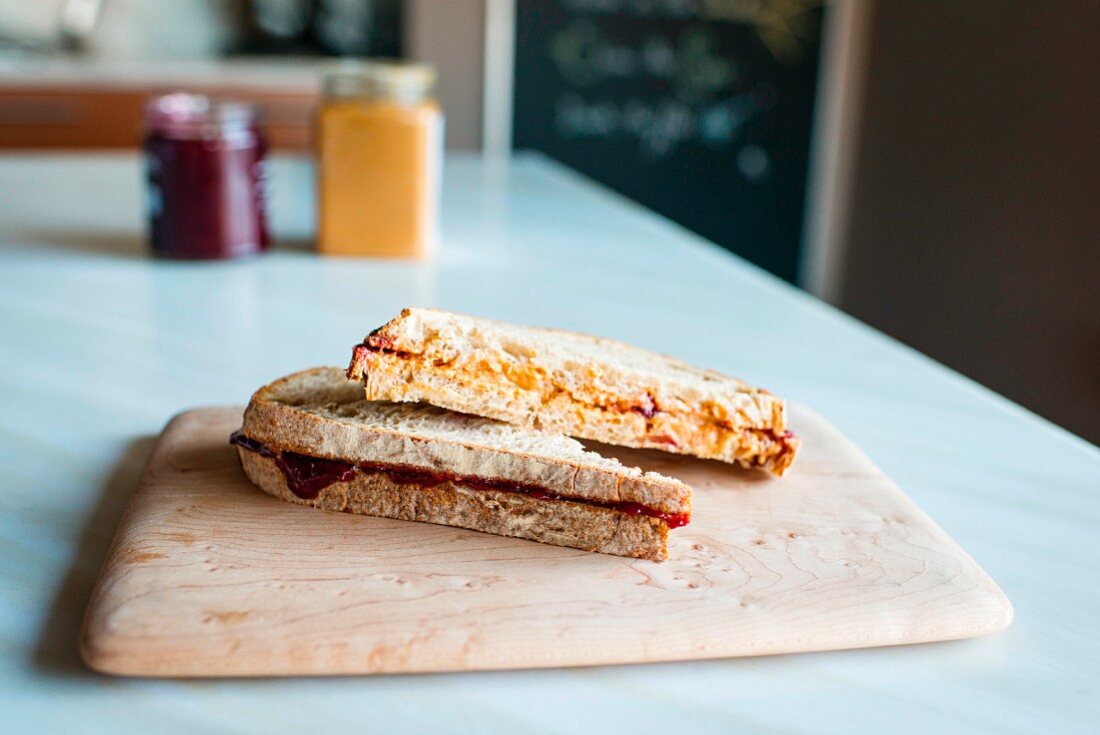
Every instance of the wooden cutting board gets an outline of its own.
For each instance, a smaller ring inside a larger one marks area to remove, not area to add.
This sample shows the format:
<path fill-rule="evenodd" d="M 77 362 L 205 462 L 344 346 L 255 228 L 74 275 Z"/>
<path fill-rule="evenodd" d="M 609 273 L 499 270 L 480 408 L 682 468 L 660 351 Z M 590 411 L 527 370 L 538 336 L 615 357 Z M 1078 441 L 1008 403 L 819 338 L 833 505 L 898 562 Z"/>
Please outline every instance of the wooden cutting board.
<path fill-rule="evenodd" d="M 670 536 L 670 562 L 658 563 L 594 554 L 453 528 L 319 511 L 279 501 L 249 485 L 227 440 L 240 423 L 240 408 L 201 409 L 180 415 L 166 427 L 119 528 L 87 611 L 81 647 L 89 667 L 113 674 L 160 676 L 264 676 L 449 671 L 630 663 L 757 655 L 912 643 L 969 637 L 1000 631 L 1012 620 L 1012 606 L 988 575 L 832 426 L 810 411 L 794 406 L 791 423 L 804 440 L 804 452 L 788 477 L 778 480 L 724 465 L 654 452 L 599 448 L 631 464 L 679 477 L 695 489 L 693 522 Z"/>

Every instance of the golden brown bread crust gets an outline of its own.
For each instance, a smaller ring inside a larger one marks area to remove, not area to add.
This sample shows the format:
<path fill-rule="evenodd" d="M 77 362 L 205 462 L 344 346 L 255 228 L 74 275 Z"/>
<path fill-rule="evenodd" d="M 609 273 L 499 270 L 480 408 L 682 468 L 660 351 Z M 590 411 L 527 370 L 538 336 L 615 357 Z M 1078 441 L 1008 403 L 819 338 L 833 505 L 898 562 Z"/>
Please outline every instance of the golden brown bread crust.
<path fill-rule="evenodd" d="M 291 491 L 275 460 L 243 448 L 237 448 L 247 478 L 266 493 L 280 499 L 321 509 L 454 526 L 589 551 L 659 561 L 667 559 L 668 525 L 662 520 L 643 515 L 630 515 L 611 509 L 579 503 L 531 498 L 517 493 L 470 488 L 451 481 L 431 486 L 397 483 L 385 474 L 356 475 L 351 481 L 332 483 L 311 500 L 302 499 Z"/>
<path fill-rule="evenodd" d="M 369 400 L 422 401 L 455 411 L 475 414 L 519 425 L 622 446 L 657 449 L 765 469 L 780 477 L 793 464 L 800 442 L 785 426 L 785 403 L 765 391 L 712 371 L 704 371 L 668 357 L 610 340 L 556 330 L 523 327 L 427 309 L 404 309 L 400 315 L 373 332 L 354 351 L 347 377 L 362 381 Z"/>

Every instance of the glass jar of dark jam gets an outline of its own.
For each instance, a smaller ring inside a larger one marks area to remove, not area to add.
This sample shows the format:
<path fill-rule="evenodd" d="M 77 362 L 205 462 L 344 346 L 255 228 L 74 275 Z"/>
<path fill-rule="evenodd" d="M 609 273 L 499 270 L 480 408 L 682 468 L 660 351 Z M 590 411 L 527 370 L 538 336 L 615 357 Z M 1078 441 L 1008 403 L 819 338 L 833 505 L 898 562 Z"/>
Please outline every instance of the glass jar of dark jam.
<path fill-rule="evenodd" d="M 269 247 L 264 202 L 266 142 L 259 128 L 255 109 L 244 104 L 213 101 L 204 96 L 178 93 L 153 98 L 147 107 L 145 147 L 149 188 L 150 241 L 155 254 L 173 258 L 192 259 L 223 259 L 259 253 Z"/>

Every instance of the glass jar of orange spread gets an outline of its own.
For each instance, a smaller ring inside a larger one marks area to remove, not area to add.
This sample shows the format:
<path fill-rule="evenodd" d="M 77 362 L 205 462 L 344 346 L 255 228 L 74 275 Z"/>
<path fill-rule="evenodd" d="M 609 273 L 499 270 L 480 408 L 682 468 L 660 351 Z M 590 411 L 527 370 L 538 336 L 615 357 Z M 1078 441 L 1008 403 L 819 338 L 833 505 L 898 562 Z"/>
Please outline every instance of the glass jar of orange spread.
<path fill-rule="evenodd" d="M 434 251 L 438 225 L 438 203 L 442 157 L 443 115 L 432 95 L 436 74 L 430 66 L 410 62 L 370 61 L 342 67 L 325 77 L 323 101 L 317 125 L 318 151 L 318 250 L 324 254 L 405 257 L 427 257 Z"/>

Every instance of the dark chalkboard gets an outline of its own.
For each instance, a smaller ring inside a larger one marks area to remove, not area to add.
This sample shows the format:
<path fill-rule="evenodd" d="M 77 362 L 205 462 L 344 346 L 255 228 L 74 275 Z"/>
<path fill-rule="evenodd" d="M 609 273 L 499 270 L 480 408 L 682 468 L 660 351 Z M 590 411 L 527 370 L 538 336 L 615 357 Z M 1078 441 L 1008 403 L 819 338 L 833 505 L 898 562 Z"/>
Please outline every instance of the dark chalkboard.
<path fill-rule="evenodd" d="M 518 0 L 514 108 L 514 146 L 540 150 L 792 282 L 798 270 L 814 96 L 823 11 L 819 0 Z"/>

